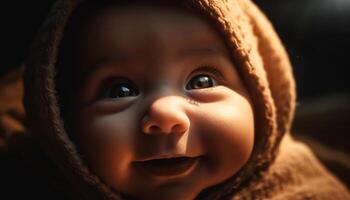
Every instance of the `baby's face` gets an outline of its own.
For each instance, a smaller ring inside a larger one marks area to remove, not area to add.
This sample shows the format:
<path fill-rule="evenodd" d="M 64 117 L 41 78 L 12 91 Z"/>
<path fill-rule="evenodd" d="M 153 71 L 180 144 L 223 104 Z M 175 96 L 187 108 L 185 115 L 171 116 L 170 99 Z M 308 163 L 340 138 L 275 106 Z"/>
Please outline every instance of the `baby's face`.
<path fill-rule="evenodd" d="M 193 199 L 200 191 L 230 178 L 246 163 L 252 153 L 254 137 L 254 120 L 252 107 L 248 93 L 239 76 L 223 42 L 213 28 L 205 21 L 199 17 L 185 12 L 160 6 L 129 6 L 120 7 L 113 6 L 102 10 L 87 21 L 80 34 L 77 49 L 78 66 L 81 71 L 79 91 L 76 100 L 75 124 L 80 152 L 91 168 L 107 185 L 119 192 L 138 199 Z"/>

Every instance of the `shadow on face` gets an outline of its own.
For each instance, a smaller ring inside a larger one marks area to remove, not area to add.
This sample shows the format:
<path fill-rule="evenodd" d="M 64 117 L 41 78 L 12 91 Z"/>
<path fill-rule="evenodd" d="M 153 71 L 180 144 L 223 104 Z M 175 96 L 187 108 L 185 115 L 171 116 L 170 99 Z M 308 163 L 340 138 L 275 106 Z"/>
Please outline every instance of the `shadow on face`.
<path fill-rule="evenodd" d="M 71 59 L 71 64 L 74 71 L 72 79 L 76 81 L 73 91 L 73 116 L 72 121 L 75 141 L 90 168 L 105 183 L 125 195 L 143 199 L 192 199 L 203 190 L 226 180 L 238 172 L 249 158 L 253 148 L 254 134 L 254 116 L 248 93 L 237 72 L 226 47 L 216 31 L 203 19 L 186 11 L 162 5 L 147 5 L 137 4 L 115 5 L 111 4 L 96 11 L 85 20 L 78 29 Z"/>

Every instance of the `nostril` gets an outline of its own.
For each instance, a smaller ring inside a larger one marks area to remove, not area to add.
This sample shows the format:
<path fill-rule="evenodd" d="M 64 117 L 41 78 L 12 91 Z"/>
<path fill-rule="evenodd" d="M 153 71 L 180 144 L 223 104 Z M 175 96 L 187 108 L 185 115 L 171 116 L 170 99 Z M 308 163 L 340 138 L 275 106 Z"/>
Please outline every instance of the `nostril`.
<path fill-rule="evenodd" d="M 151 125 L 153 126 L 150 126 L 149 131 L 155 133 L 157 133 L 161 131 L 161 128 L 155 125 Z"/>
<path fill-rule="evenodd" d="M 153 125 L 149 126 L 147 133 L 152 133 L 156 134 L 161 133 L 182 133 L 186 131 L 186 127 L 180 124 L 176 124 L 172 126 L 170 127 L 172 128 L 168 127 L 171 129 L 162 129 L 162 127 L 155 125 Z"/>
<path fill-rule="evenodd" d="M 177 133 L 181 133 L 186 131 L 186 127 L 184 127 L 184 126 L 180 124 L 177 124 L 172 127 L 172 132 Z"/>

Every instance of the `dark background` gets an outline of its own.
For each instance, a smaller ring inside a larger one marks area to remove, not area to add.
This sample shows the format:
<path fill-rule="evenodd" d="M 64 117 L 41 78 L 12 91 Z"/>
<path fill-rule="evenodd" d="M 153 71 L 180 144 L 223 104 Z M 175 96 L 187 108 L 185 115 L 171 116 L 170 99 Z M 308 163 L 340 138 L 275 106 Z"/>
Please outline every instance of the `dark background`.
<path fill-rule="evenodd" d="M 293 127 L 294 135 L 310 145 L 315 153 L 325 165 L 346 183 L 350 186 L 350 169 L 349 162 L 350 148 L 350 76 L 349 72 L 350 64 L 350 0 L 255 0 L 272 22 L 286 47 L 292 62 L 297 83 L 298 97 L 298 105 Z M 0 36 L 1 42 L 0 76 L 10 70 L 19 66 L 25 59 L 29 46 L 35 35 L 38 28 L 46 17 L 51 6 L 55 0 L 33 1 L 14 1 L 4 1 L 1 6 L 0 18 L 1 26 Z M 342 154 L 333 150 L 339 150 Z"/>
<path fill-rule="evenodd" d="M 336 94 L 348 94 L 350 90 L 350 78 L 347 72 L 349 67 L 350 49 L 350 0 L 256 0 L 256 2 L 265 12 L 271 20 L 281 37 L 290 55 L 294 67 L 294 71 L 297 81 L 299 101 L 307 99 Z M 38 28 L 45 18 L 54 0 L 46 0 L 41 2 L 37 1 L 5 1 L 1 6 L 1 41 L 0 46 L 2 54 L 0 62 L 0 75 L 12 68 L 20 65 L 27 53 L 30 44 Z"/>

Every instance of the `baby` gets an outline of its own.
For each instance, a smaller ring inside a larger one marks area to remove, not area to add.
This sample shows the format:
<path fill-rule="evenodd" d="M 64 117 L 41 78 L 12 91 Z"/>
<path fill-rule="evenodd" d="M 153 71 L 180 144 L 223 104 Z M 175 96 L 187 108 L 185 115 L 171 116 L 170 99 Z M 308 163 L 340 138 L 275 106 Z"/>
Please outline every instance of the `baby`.
<path fill-rule="evenodd" d="M 233 62 L 228 49 L 214 28 L 202 18 L 186 11 L 162 5 L 139 4 L 135 5 L 111 5 L 98 11 L 84 24 L 77 37 L 76 65 L 72 68 L 77 68 L 80 73 L 75 105 L 74 130 L 81 152 L 91 168 L 104 182 L 115 190 L 139 199 L 193 199 L 204 189 L 222 182 L 228 179 L 238 172 L 250 157 L 254 142 L 254 120 L 251 98 Z"/>
<path fill-rule="evenodd" d="M 293 115 L 295 98 L 294 83 L 288 58 L 272 28 L 260 11 L 249 0 L 213 1 L 204 0 L 190 1 L 68 1 L 58 3 L 32 49 L 25 75 L 26 94 L 25 103 L 30 130 L 51 162 L 55 165 L 70 196 L 76 199 L 153 199 L 166 200 L 220 199 L 320 199 L 328 197 L 334 199 L 349 199 L 347 189 L 325 170 L 305 146 L 292 140 L 289 134 L 290 123 Z"/>

